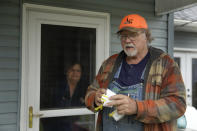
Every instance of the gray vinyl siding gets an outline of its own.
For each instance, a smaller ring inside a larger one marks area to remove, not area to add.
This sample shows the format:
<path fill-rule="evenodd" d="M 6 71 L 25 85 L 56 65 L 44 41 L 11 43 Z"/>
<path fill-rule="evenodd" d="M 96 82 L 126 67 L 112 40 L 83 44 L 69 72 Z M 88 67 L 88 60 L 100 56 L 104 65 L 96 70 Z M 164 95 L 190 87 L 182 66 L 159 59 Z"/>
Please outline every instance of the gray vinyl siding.
<path fill-rule="evenodd" d="M 197 49 L 197 33 L 195 32 L 187 32 L 175 31 L 174 38 L 174 47 L 184 48 Z"/>
<path fill-rule="evenodd" d="M 152 45 L 160 48 L 165 51 L 167 51 L 168 35 L 167 30 L 168 22 L 167 24 L 168 19 L 167 15 L 162 16 L 158 16 L 156 17 L 154 13 L 154 0 L 123 0 L 125 1 L 119 0 L 85 0 L 81 1 L 77 0 L 70 0 L 64 1 L 66 0 L 60 0 L 55 2 L 52 0 L 24 0 L 25 3 L 29 3 L 46 5 L 53 6 L 68 8 L 84 10 L 92 11 L 109 13 L 110 15 L 110 19 L 111 27 L 110 25 L 111 30 L 110 41 L 110 54 L 118 53 L 121 49 L 120 42 L 116 34 L 117 31 L 121 20 L 123 16 L 128 15 L 126 14 L 136 13 L 140 14 L 146 18 L 147 20 L 153 36 L 155 39 L 152 43 Z"/>
<path fill-rule="evenodd" d="M 17 117 L 19 116 L 18 105 L 18 99 L 19 95 L 18 91 L 19 81 L 19 39 L 20 33 L 19 29 L 20 25 L 19 18 L 20 13 L 19 10 L 19 0 L 1 0 L 0 5 L 0 131 L 16 131 L 18 122 L 17 121 Z"/>

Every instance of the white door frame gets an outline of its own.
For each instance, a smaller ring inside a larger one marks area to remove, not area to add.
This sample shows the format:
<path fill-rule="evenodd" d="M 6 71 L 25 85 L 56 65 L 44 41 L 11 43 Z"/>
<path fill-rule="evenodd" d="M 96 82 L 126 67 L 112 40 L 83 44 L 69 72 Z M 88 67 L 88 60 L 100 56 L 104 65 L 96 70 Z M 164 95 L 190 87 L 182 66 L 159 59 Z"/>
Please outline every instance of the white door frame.
<path fill-rule="evenodd" d="M 186 88 L 186 92 L 187 96 L 186 95 L 187 101 L 187 105 L 192 105 L 192 58 L 197 58 L 197 50 L 195 49 L 191 49 L 179 48 L 175 48 L 174 51 L 174 57 L 179 57 L 181 59 L 180 63 L 181 67 L 181 71 L 182 75 Z"/>
<path fill-rule="evenodd" d="M 96 28 L 96 72 L 97 72 L 103 60 L 105 60 L 109 55 L 109 45 L 110 23 L 109 21 L 111 16 L 107 13 L 102 13 L 86 11 L 53 7 L 39 5 L 29 4 L 23 4 L 23 19 L 22 42 L 22 69 L 21 92 L 21 96 L 20 131 L 38 131 L 39 122 L 37 117 L 33 117 L 33 128 L 28 127 L 28 113 L 29 106 L 33 106 L 33 114 L 37 115 L 42 114 L 44 115 L 40 117 L 48 117 L 74 115 L 89 114 L 93 113 L 85 108 L 79 109 L 64 109 L 60 110 L 40 111 L 39 105 L 40 93 L 40 48 L 41 42 L 40 40 L 41 24 L 48 24 L 61 25 L 72 26 L 85 27 Z"/>

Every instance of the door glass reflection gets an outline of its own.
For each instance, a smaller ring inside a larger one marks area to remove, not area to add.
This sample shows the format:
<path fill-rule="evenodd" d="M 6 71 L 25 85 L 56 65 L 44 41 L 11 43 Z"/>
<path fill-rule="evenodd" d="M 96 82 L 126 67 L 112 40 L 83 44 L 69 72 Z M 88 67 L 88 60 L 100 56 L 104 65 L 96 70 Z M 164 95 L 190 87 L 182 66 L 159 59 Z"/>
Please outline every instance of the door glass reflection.
<path fill-rule="evenodd" d="M 177 64 L 178 64 L 179 68 L 181 68 L 180 65 L 180 58 L 179 57 L 175 57 L 174 59 Z"/>
<path fill-rule="evenodd" d="M 41 118 L 40 121 L 40 131 L 92 131 L 94 130 L 95 120 L 95 115 L 83 115 L 81 116 L 74 116 L 62 117 L 46 118 Z"/>
<path fill-rule="evenodd" d="M 194 59 L 193 57 L 192 62 L 192 104 L 196 109 L 197 107 L 197 96 L 196 98 L 197 90 L 197 59 Z"/>
<path fill-rule="evenodd" d="M 40 110 L 53 109 L 68 108 L 85 107 L 84 102 L 84 98 L 86 90 L 93 77 L 95 73 L 96 35 L 96 28 L 89 28 L 66 26 L 52 25 L 42 24 L 41 27 L 41 70 L 40 93 Z"/>

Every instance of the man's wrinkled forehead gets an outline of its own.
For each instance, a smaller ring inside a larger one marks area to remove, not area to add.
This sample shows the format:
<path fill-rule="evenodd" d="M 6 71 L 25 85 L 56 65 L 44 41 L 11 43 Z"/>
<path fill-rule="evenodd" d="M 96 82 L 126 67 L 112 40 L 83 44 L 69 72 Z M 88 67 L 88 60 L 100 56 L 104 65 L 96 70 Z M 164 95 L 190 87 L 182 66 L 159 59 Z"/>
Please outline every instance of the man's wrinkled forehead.
<path fill-rule="evenodd" d="M 140 34 L 138 32 L 134 32 L 126 30 L 123 30 L 122 33 L 121 31 L 119 35 L 123 35 L 136 36 Z"/>
<path fill-rule="evenodd" d="M 145 30 L 143 29 L 132 29 L 126 28 L 128 29 L 124 29 L 120 31 L 118 35 L 131 35 L 136 36 L 140 34 L 145 33 Z"/>
<path fill-rule="evenodd" d="M 122 29 L 118 32 L 118 34 L 122 34 L 122 32 L 128 32 L 132 34 L 138 33 L 136 34 L 144 32 L 145 29 L 133 28 L 127 27 Z"/>

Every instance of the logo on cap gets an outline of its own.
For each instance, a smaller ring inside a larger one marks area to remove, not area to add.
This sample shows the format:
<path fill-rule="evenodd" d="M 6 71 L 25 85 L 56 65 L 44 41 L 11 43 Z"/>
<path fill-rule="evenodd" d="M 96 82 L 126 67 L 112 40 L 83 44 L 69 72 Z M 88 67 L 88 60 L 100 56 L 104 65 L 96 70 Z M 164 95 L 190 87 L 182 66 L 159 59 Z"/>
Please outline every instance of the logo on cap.
<path fill-rule="evenodd" d="M 132 24 L 133 23 L 133 19 L 131 19 L 127 18 L 127 21 L 123 24 Z"/>

